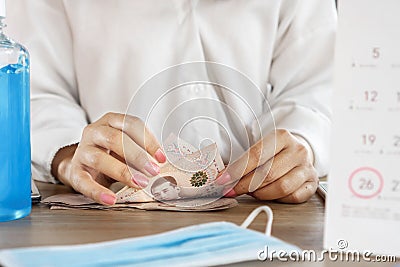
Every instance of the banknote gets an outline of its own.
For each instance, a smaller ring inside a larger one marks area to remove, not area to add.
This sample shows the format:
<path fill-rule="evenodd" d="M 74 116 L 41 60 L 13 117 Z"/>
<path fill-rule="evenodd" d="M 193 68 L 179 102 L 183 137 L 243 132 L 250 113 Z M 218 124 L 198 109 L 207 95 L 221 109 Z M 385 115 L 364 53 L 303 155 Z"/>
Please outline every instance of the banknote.
<path fill-rule="evenodd" d="M 161 202 L 157 201 L 137 203 L 122 203 L 111 206 L 106 206 L 96 203 L 91 199 L 79 194 L 68 193 L 70 194 L 62 194 L 50 196 L 41 202 L 48 205 L 53 209 L 63 209 L 106 210 L 133 211 L 138 209 L 143 210 L 157 210 L 180 211 L 214 211 L 226 209 L 234 207 L 238 205 L 238 202 L 232 198 L 221 198 L 217 200 L 211 200 L 206 198 L 196 199 L 185 199 L 170 201 L 165 201 Z"/>
<path fill-rule="evenodd" d="M 160 167 L 160 174 L 150 179 L 148 186 L 142 189 L 133 188 L 126 186 L 117 192 L 117 203 L 147 202 L 154 201 L 167 201 L 183 199 L 210 198 L 220 198 L 223 194 L 224 186 L 215 182 L 218 175 L 225 167 L 221 157 L 218 151 L 217 145 L 213 143 L 198 150 L 192 145 L 172 134 L 171 134 L 164 143 L 164 150 L 167 157 L 167 162 Z"/>
<path fill-rule="evenodd" d="M 171 134 L 164 143 L 164 151 L 167 157 L 167 162 L 160 166 L 160 174 L 154 177 L 149 179 L 149 185 L 142 189 L 132 188 L 119 183 L 114 183 L 110 189 L 116 193 L 117 201 L 115 205 L 111 206 L 104 206 L 96 203 L 92 200 L 79 194 L 65 194 L 52 196 L 43 200 L 42 202 L 51 206 L 52 209 L 77 209 L 128 210 L 135 209 L 158 210 L 195 211 L 217 210 L 230 208 L 237 205 L 237 200 L 228 198 L 222 198 L 223 195 L 224 185 L 219 185 L 216 181 L 218 175 L 225 167 L 216 144 L 214 143 L 199 149 L 179 138 L 175 134 Z"/>

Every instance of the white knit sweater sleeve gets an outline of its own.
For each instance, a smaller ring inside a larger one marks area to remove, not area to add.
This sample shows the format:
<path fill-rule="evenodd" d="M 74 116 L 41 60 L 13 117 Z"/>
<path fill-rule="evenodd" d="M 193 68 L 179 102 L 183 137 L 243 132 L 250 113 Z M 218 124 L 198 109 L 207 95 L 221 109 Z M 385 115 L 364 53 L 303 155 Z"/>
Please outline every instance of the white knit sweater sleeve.
<path fill-rule="evenodd" d="M 288 0 L 290 1 L 282 1 L 282 17 L 279 26 L 270 74 L 270 82 L 273 88 L 269 93 L 270 103 L 277 129 L 286 129 L 305 138 L 311 146 L 314 152 L 315 160 L 314 164 L 320 177 L 326 175 L 329 168 L 329 156 L 331 116 L 330 99 L 332 88 L 333 59 L 336 27 L 336 12 L 333 1 L 322 1 L 318 0 L 298 1 Z M 266 118 L 271 116 L 260 117 L 262 129 L 273 129 L 273 121 Z M 253 135 L 256 140 L 260 138 L 261 133 L 254 127 Z"/>

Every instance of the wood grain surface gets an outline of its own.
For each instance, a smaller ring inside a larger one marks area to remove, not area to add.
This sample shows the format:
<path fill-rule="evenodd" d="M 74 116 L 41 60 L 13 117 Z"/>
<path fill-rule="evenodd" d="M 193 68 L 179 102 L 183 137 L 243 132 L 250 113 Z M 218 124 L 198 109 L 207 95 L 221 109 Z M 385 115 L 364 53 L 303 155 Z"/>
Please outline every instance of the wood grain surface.
<path fill-rule="evenodd" d="M 51 210 L 46 206 L 41 204 L 33 206 L 31 216 L 15 221 L 0 223 L 0 249 L 31 246 L 78 244 L 112 240 L 116 239 L 141 236 L 158 233 L 195 224 L 217 221 L 227 221 L 240 224 L 253 209 L 265 204 L 270 206 L 274 213 L 274 220 L 272 230 L 274 236 L 305 249 L 313 249 L 321 252 L 323 248 L 324 201 L 320 196 L 314 195 L 308 202 L 301 204 L 283 204 L 272 202 L 264 202 L 258 201 L 248 196 L 242 196 L 238 198 L 239 206 L 224 211 L 200 212 L 142 211 L 144 210 L 126 211 L 74 210 Z M 286 263 L 274 261 L 275 262 L 255 262 L 238 264 L 233 266 L 282 266 L 339 266 L 349 265 L 354 266 L 380 266 L 380 264 L 354 263 L 348 263 L 328 261 L 316 263 L 304 262 L 296 262 Z M 37 183 L 43 197 L 61 193 L 71 192 L 70 188 L 60 185 Z M 249 228 L 261 231 L 265 230 L 266 215 L 260 214 Z"/>

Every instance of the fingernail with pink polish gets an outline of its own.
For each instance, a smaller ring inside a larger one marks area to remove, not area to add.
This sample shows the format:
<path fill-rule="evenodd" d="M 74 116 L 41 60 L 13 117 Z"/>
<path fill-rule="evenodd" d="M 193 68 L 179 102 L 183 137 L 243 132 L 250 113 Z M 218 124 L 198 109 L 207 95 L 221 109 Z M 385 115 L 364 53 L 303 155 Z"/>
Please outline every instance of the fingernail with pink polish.
<path fill-rule="evenodd" d="M 100 200 L 104 203 L 108 205 L 114 205 L 116 201 L 116 197 L 115 196 L 104 193 L 101 193 L 100 198 Z"/>
<path fill-rule="evenodd" d="M 224 185 L 230 182 L 231 182 L 231 176 L 228 174 L 230 173 L 224 172 L 221 176 L 216 179 L 216 183 L 219 185 Z"/>
<path fill-rule="evenodd" d="M 149 181 L 146 177 L 140 174 L 134 174 L 132 178 L 132 181 L 136 184 L 140 186 L 141 188 L 145 188 L 148 185 Z"/>
<path fill-rule="evenodd" d="M 160 172 L 160 167 L 156 164 L 152 162 L 148 162 L 144 165 L 144 169 L 152 175 L 154 176 L 159 174 Z"/>
<path fill-rule="evenodd" d="M 165 163 L 166 161 L 166 157 L 164 153 L 161 149 L 160 147 L 155 153 L 155 159 L 160 163 Z"/>
<path fill-rule="evenodd" d="M 228 197 L 232 198 L 237 196 L 237 195 L 233 188 L 227 188 L 223 191 L 223 195 L 226 197 Z"/>

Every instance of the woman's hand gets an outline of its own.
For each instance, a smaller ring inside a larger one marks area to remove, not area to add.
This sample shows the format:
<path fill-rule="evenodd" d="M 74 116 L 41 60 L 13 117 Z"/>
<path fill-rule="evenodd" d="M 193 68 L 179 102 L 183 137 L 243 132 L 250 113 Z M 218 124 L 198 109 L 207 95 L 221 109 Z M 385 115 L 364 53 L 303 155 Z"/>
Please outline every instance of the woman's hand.
<path fill-rule="evenodd" d="M 288 203 L 299 203 L 307 201 L 316 191 L 318 184 L 318 178 L 317 173 L 313 165 L 313 153 L 311 148 L 307 142 L 301 137 L 292 134 L 286 130 L 278 130 L 266 136 L 254 145 L 236 161 L 228 166 L 226 174 L 220 176 L 220 180 L 228 181 L 226 180 L 236 181 L 240 179 L 234 187 L 227 188 L 225 196 L 231 197 L 243 194 L 249 194 L 258 199 L 263 200 L 275 200 Z M 226 176 L 230 176 L 228 180 Z"/>
<path fill-rule="evenodd" d="M 97 202 L 108 205 L 115 204 L 116 200 L 115 194 L 108 187 L 114 182 L 119 181 L 131 187 L 142 188 L 148 184 L 148 176 L 154 176 L 158 174 L 160 170 L 157 161 L 162 164 L 167 160 L 157 140 L 149 131 L 141 120 L 135 117 L 121 114 L 112 113 L 108 113 L 97 121 L 87 126 L 83 132 L 82 138 L 79 144 L 60 149 L 56 155 L 52 163 L 52 174 L 63 183 L 72 187 L 77 191 L 91 198 Z"/>

